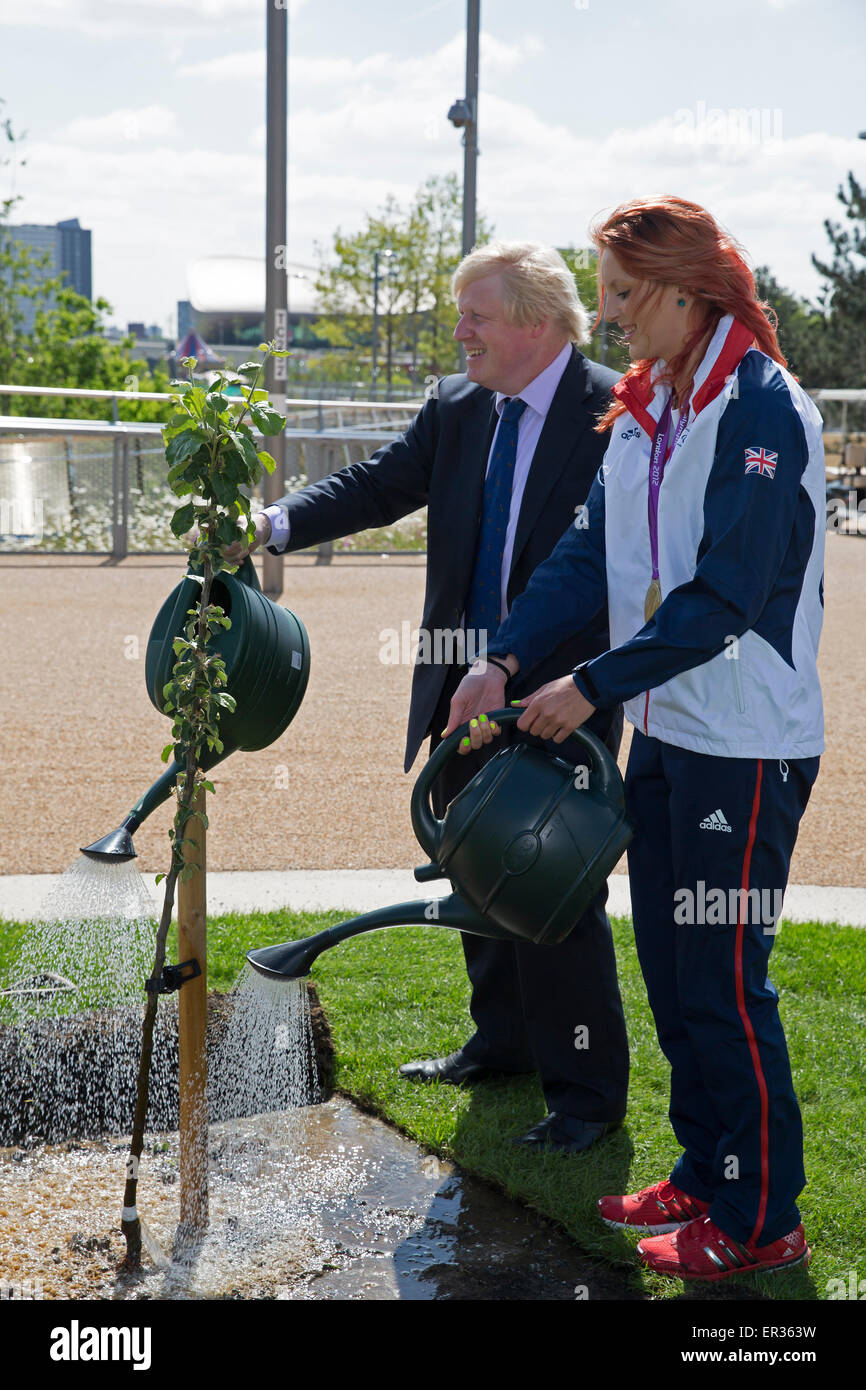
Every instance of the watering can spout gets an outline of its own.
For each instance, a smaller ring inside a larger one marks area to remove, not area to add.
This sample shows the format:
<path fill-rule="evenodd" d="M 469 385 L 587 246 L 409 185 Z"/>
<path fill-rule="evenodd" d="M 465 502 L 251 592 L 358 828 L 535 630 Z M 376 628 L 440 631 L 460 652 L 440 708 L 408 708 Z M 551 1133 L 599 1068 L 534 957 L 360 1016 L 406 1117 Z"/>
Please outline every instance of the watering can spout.
<path fill-rule="evenodd" d="M 175 759 L 168 768 L 138 801 L 118 828 L 86 847 L 81 847 L 83 853 L 96 861 L 121 862 L 137 857 L 132 840 L 132 836 L 145 819 L 160 805 L 167 800 L 177 780 L 178 774 L 185 769 L 185 763 Z"/>
<path fill-rule="evenodd" d="M 265 977 L 284 981 L 305 977 L 316 959 L 322 952 L 353 936 L 382 927 L 416 925 L 443 926 L 497 939 L 512 940 L 512 935 L 475 911 L 455 892 L 446 897 L 408 902 L 372 911 L 329 928 L 311 937 L 253 950 L 247 953 L 246 959 L 252 968 Z"/>
<path fill-rule="evenodd" d="M 130 813 L 118 828 L 86 847 L 81 847 L 81 852 L 90 858 L 97 861 L 120 863 L 137 857 L 132 840 L 132 835 L 140 823 L 139 819 Z"/>

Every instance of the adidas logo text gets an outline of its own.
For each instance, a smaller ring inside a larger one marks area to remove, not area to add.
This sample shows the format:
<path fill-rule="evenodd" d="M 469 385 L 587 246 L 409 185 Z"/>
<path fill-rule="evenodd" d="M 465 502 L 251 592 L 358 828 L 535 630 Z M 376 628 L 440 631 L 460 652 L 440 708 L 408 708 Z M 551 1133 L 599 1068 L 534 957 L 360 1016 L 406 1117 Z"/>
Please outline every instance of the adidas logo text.
<path fill-rule="evenodd" d="M 700 823 L 700 828 L 703 829 L 732 833 L 732 828 L 726 819 L 721 809 L 718 809 Z"/>

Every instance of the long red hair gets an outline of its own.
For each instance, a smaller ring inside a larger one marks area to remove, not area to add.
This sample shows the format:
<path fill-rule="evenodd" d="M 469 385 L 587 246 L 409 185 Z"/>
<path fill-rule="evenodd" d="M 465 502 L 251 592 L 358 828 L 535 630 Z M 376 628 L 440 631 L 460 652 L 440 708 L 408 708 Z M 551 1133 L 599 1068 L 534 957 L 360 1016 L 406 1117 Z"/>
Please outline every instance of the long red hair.
<path fill-rule="evenodd" d="M 740 244 L 716 222 L 706 208 L 669 194 L 655 199 L 635 200 L 620 205 L 609 217 L 591 228 L 590 236 L 599 254 L 598 279 L 599 304 L 596 325 L 603 319 L 605 294 L 601 279 L 601 252 L 610 250 L 629 275 L 648 284 L 637 306 L 647 305 L 665 286 L 678 285 L 706 307 L 700 325 L 689 335 L 681 351 L 667 363 L 663 379 L 669 382 L 675 380 L 702 339 L 708 341 L 723 316 L 730 314 L 752 331 L 758 348 L 783 366 L 787 364 L 779 346 L 776 333 L 777 319 L 771 305 L 756 298 L 754 279 Z M 648 376 L 657 358 L 634 362 L 626 376 L 638 382 Z M 604 432 L 627 407 L 616 399 L 595 428 Z"/>

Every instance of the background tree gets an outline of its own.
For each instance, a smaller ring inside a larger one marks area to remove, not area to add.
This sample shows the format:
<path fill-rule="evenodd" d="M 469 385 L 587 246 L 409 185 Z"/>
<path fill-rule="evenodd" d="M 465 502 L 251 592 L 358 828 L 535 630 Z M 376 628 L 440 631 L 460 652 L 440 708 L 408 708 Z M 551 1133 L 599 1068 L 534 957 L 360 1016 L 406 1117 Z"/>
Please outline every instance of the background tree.
<path fill-rule="evenodd" d="M 39 256 L 16 239 L 10 227 L 11 217 L 21 198 L 14 194 L 0 200 L 0 381 L 11 382 L 16 380 L 15 371 L 27 358 L 27 346 L 21 330 L 25 319 L 22 307 L 22 299 L 45 300 L 59 285 L 59 281 L 41 275 L 48 263 L 47 255 Z M 4 117 L 0 122 L 0 136 L 4 143 L 5 152 L 0 160 L 0 168 L 10 171 L 13 186 L 16 172 L 27 163 L 21 156 L 22 133 L 15 132 L 11 119 Z M 0 97 L 0 108 L 6 105 Z"/>
<path fill-rule="evenodd" d="M 838 197 L 844 208 L 847 226 L 826 220 L 824 228 L 831 245 L 832 259 L 824 261 L 813 255 L 812 262 L 825 281 L 819 301 L 829 323 L 828 365 L 834 380 L 814 384 L 844 387 L 866 388 L 866 192 L 849 171 L 847 189 L 839 188 Z"/>
<path fill-rule="evenodd" d="M 150 370 L 145 361 L 131 357 L 132 337 L 114 343 L 104 339 L 104 315 L 112 311 L 108 302 L 101 298 L 92 303 L 69 287 L 64 276 L 45 276 L 48 255 L 37 255 L 16 238 L 10 220 L 22 197 L 15 194 L 0 200 L 0 381 L 10 384 L 68 386 L 86 389 L 167 391 L 168 371 Z M 70 400 L 60 397 L 13 396 L 0 398 L 0 413 L 61 418 L 69 413 Z M 0 140 L 6 143 L 0 166 L 13 174 L 26 163 L 21 154 L 23 135 L 15 132 L 10 118 L 0 119 Z M 132 420 L 163 420 L 166 406 L 159 402 L 129 402 L 119 408 L 124 418 Z M 106 418 L 105 402 L 75 399 L 73 414 L 78 418 Z M 21 303 L 27 298 L 35 302 L 34 325 L 27 330 Z"/>
<path fill-rule="evenodd" d="M 599 305 L 598 256 L 595 248 L 577 248 L 569 246 L 564 248 L 557 248 L 574 276 L 581 301 L 590 316 L 590 324 L 594 324 Z M 627 346 L 619 340 L 616 329 L 610 324 L 607 331 L 604 358 L 602 356 L 603 337 L 601 323 L 592 329 L 592 335 L 588 344 L 581 346 L 581 350 L 587 358 L 597 362 L 605 361 L 606 365 L 621 373 L 627 371 L 630 361 Z"/>
<path fill-rule="evenodd" d="M 795 295 L 780 285 L 768 267 L 762 266 L 754 271 L 757 296 L 770 304 L 777 317 L 777 333 L 781 349 L 787 360 L 790 371 L 809 389 L 834 384 L 836 351 L 833 339 L 832 326 L 826 314 L 806 300 Z"/>
<path fill-rule="evenodd" d="M 456 175 L 429 178 L 418 190 L 410 207 L 403 210 L 393 197 L 388 198 L 379 217 L 368 216 L 360 232 L 348 237 L 338 230 L 329 249 L 317 248 L 320 262 L 316 287 L 323 316 L 316 331 L 334 347 L 347 349 L 368 380 L 371 369 L 375 256 L 379 254 L 379 356 L 387 383 L 415 384 L 427 374 L 459 370 L 459 351 L 451 336 L 456 318 L 449 282 L 461 258 L 462 197 Z M 493 232 L 482 216 L 478 229 L 478 242 L 488 240 Z"/>
<path fill-rule="evenodd" d="M 17 338 L 18 349 L 11 374 L 3 378 L 16 384 L 62 386 L 96 390 L 169 391 L 169 373 L 157 367 L 151 370 L 145 361 L 132 356 L 133 337 L 114 342 L 105 339 L 103 317 L 112 307 L 101 297 L 93 303 L 59 281 L 51 303 L 37 310 L 34 326 L 30 334 Z M 44 417 L 106 419 L 106 401 L 31 395 L 6 397 L 8 413 Z M 123 419 L 164 421 L 168 404 L 162 402 L 133 401 L 119 403 L 119 413 Z"/>

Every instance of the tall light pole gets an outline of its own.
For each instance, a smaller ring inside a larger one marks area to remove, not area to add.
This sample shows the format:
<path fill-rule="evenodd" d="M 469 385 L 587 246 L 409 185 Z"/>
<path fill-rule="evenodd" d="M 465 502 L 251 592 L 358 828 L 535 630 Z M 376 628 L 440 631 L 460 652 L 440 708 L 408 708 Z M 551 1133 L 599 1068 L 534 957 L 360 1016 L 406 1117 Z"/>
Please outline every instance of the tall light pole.
<path fill-rule="evenodd" d="M 371 343 L 371 381 L 372 393 L 374 400 L 377 387 L 378 365 L 378 294 L 380 277 L 379 270 L 380 256 L 388 259 L 390 268 L 391 259 L 395 253 L 390 248 L 383 251 L 376 250 L 374 254 L 373 307 Z"/>
<path fill-rule="evenodd" d="M 466 89 L 466 96 L 457 100 L 448 111 L 448 118 L 455 127 L 463 129 L 464 159 L 462 254 L 467 255 L 475 244 L 476 228 L 476 177 L 478 146 L 478 103 L 480 0 L 467 0 Z"/>
<path fill-rule="evenodd" d="M 464 257 L 473 249 L 476 237 L 476 182 L 478 147 L 478 92 L 479 56 L 480 0 L 467 0 L 466 87 L 466 96 L 454 102 L 448 113 L 448 118 L 455 127 L 463 130 L 464 159 L 462 253 Z M 460 344 L 461 363 L 465 368 L 465 353 Z"/>
<path fill-rule="evenodd" d="M 287 76 L 288 32 L 287 9 L 272 0 L 266 0 L 266 39 L 267 61 L 266 84 L 266 260 L 265 341 L 274 341 L 276 348 L 286 348 L 288 335 L 287 278 L 287 110 L 288 88 Z M 285 491 L 285 436 L 272 436 L 268 446 L 277 464 L 272 475 L 265 474 L 263 488 L 265 506 L 274 503 Z M 266 385 L 275 409 L 283 414 L 286 400 L 287 362 L 286 357 L 270 357 L 267 364 Z M 283 556 L 263 552 L 263 590 L 269 596 L 278 597 L 283 589 Z"/>

